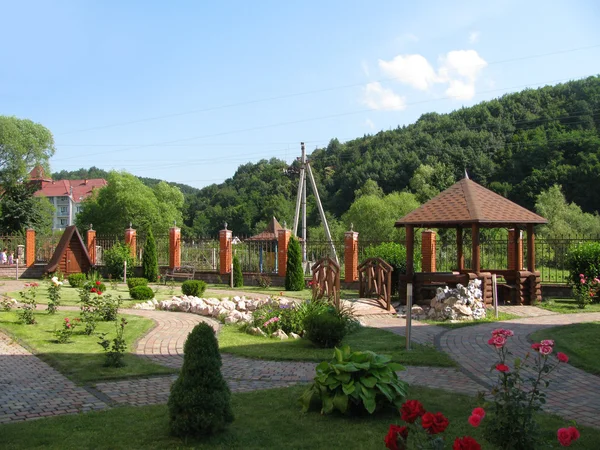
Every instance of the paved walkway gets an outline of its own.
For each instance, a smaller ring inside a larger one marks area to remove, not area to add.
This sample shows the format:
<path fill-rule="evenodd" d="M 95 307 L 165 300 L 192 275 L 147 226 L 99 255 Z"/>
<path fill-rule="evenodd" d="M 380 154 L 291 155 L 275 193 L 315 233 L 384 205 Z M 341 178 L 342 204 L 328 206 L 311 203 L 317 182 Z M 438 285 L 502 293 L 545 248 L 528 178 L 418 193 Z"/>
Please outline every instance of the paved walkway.
<path fill-rule="evenodd" d="M 121 404 L 140 405 L 166 403 L 174 376 L 162 376 L 133 380 L 99 383 L 92 387 L 79 387 L 0 333 L 0 423 L 31 419 L 46 416 L 82 412 Z M 415 342 L 433 345 L 446 352 L 460 364 L 460 368 L 409 367 L 399 375 L 411 384 L 445 389 L 473 395 L 488 388 L 495 380 L 494 374 L 489 374 L 489 368 L 495 361 L 495 353 L 487 344 L 490 333 L 499 324 L 484 324 L 456 329 L 450 329 L 413 322 L 412 336 Z M 223 373 L 233 392 L 239 392 L 285 386 L 311 381 L 314 376 L 315 362 L 299 362 L 262 361 L 223 354 Z M 188 334 L 197 323 L 206 322 L 218 328 L 216 321 L 196 315 L 176 312 L 135 310 L 124 310 L 128 314 L 133 314 L 153 319 L 158 325 L 137 343 L 136 353 L 168 367 L 179 368 L 183 361 L 183 345 Z M 582 424 L 600 427 L 600 392 L 596 389 L 600 378 L 589 374 L 566 364 L 553 377 L 553 382 L 549 388 L 547 409 L 568 419 L 573 418 Z M 528 335 L 545 327 L 600 320 L 600 313 L 570 314 L 559 314 L 533 307 L 501 307 L 501 310 L 528 317 L 505 322 L 501 326 L 514 330 L 515 334 L 510 345 L 516 355 L 525 354 L 529 349 Z M 405 320 L 389 315 L 367 315 L 360 318 L 365 325 L 386 329 L 401 336 L 405 334 Z M 21 288 L 10 283 L 0 289 L 6 291 Z"/>

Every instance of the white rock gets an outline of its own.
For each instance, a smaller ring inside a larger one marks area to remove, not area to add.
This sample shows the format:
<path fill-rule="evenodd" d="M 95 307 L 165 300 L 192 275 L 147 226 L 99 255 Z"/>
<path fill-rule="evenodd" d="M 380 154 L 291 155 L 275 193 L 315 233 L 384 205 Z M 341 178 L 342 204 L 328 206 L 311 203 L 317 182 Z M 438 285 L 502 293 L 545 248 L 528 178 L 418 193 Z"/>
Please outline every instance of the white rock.
<path fill-rule="evenodd" d="M 221 302 L 218 299 L 214 298 L 209 298 L 205 300 L 205 303 L 212 306 L 219 306 Z"/>
<path fill-rule="evenodd" d="M 236 306 L 237 310 L 241 311 L 245 311 L 246 309 L 246 302 L 244 301 L 240 301 Z"/>
<path fill-rule="evenodd" d="M 293 332 L 292 332 L 288 335 L 293 339 L 301 339 L 301 336 Z"/>
<path fill-rule="evenodd" d="M 230 315 L 224 319 L 224 323 L 227 324 L 239 323 L 239 319 Z"/>
<path fill-rule="evenodd" d="M 249 300 L 245 302 L 246 307 L 248 311 L 255 311 L 257 307 L 257 306 L 256 302 L 252 301 L 253 300 Z"/>
<path fill-rule="evenodd" d="M 422 307 L 418 305 L 413 305 L 411 309 L 411 313 L 414 315 L 419 315 L 424 313 L 424 311 Z"/>
<path fill-rule="evenodd" d="M 232 299 L 232 301 L 235 303 L 239 303 L 237 302 L 241 301 L 241 298 L 238 296 L 234 296 Z"/>
<path fill-rule="evenodd" d="M 252 335 L 266 337 L 266 333 L 261 329 L 257 327 L 252 327 L 248 329 L 248 333 Z"/>
<path fill-rule="evenodd" d="M 473 315 L 473 311 L 469 307 L 465 305 L 457 304 L 458 305 L 454 305 L 454 309 L 461 314 L 465 316 L 471 316 Z"/>
<path fill-rule="evenodd" d="M 289 339 L 288 335 L 283 331 L 283 330 L 279 329 L 278 330 L 271 334 L 271 337 L 283 340 Z"/>
<path fill-rule="evenodd" d="M 152 300 L 153 304 L 155 307 L 159 305 L 159 303 L 156 298 L 153 298 Z"/>
<path fill-rule="evenodd" d="M 229 310 L 231 311 L 236 309 L 236 304 L 232 301 L 227 300 L 222 302 L 221 303 L 221 307 L 227 310 Z"/>

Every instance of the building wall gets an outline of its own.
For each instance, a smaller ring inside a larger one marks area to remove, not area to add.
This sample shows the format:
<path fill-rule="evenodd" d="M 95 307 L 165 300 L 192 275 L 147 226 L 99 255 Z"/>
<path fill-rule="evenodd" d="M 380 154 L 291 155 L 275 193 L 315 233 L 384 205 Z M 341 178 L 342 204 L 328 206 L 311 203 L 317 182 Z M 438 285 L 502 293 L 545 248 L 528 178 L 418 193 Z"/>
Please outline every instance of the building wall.
<path fill-rule="evenodd" d="M 55 196 L 47 198 L 51 202 L 55 209 L 52 227 L 53 230 L 64 230 L 67 226 L 74 225 L 76 216 L 81 207 L 81 203 L 77 203 L 68 196 Z"/>

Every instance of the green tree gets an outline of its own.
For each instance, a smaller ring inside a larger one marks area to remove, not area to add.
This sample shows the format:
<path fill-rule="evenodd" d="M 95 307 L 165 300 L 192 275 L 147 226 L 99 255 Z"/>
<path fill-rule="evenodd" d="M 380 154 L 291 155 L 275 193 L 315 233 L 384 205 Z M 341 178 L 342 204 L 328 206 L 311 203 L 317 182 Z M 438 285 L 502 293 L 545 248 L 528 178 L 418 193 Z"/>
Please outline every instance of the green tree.
<path fill-rule="evenodd" d="M 230 391 L 221 372 L 222 363 L 217 341 L 214 331 L 210 325 L 201 322 L 189 334 L 184 346 L 184 361 L 179 375 L 171 388 L 168 404 L 171 431 L 174 435 L 183 437 L 190 436 L 198 437 L 213 434 L 225 428 L 234 418 L 231 406 Z"/>
<path fill-rule="evenodd" d="M 158 266 L 158 259 L 157 254 L 156 243 L 151 229 L 149 229 L 143 251 L 142 261 L 142 265 L 143 275 L 148 281 L 153 282 L 157 282 L 159 273 Z"/>
<path fill-rule="evenodd" d="M 300 291 L 304 289 L 304 271 L 302 265 L 302 257 L 301 248 L 298 240 L 293 235 L 289 241 L 288 247 L 287 260 L 285 284 L 286 291 Z"/>
<path fill-rule="evenodd" d="M 39 232 L 46 233 L 51 232 L 54 209 L 53 205 L 44 197 L 34 197 L 35 187 L 28 184 L 10 184 L 5 186 L 4 191 L 0 197 L 0 233 L 5 234 L 12 234 L 17 233 L 26 228 L 32 228 Z"/>
<path fill-rule="evenodd" d="M 419 206 L 419 202 L 415 198 L 414 194 L 403 192 L 401 193 L 393 193 L 381 198 L 374 195 L 367 195 L 360 197 L 352 203 L 349 210 L 343 217 L 343 221 L 348 227 L 352 224 L 355 231 L 359 231 L 361 240 L 384 241 L 390 241 L 399 240 L 401 236 L 401 231 L 394 227 L 395 222 L 402 217 Z"/>
<path fill-rule="evenodd" d="M 128 278 L 133 276 L 133 269 L 136 262 L 135 258 L 131 254 L 131 248 L 127 245 L 123 243 L 116 243 L 109 249 L 105 251 L 103 256 L 105 265 L 108 272 L 113 278 L 118 279 L 123 278 L 124 268 L 124 262 L 127 261 L 127 276 Z"/>
<path fill-rule="evenodd" d="M 0 116 L 0 184 L 5 187 L 25 182 L 29 173 L 37 164 L 48 170 L 48 160 L 55 152 L 53 136 L 49 130 L 40 124 L 35 123 L 30 120 L 6 116 Z"/>
<path fill-rule="evenodd" d="M 128 173 L 111 171 L 108 176 L 106 187 L 99 190 L 83 201 L 83 211 L 76 216 L 76 223 L 81 230 L 91 223 L 99 233 L 121 233 L 130 222 L 135 227 L 141 229 L 151 229 L 156 234 L 166 234 L 171 226 L 175 223 L 182 224 L 182 215 L 183 197 L 176 187 L 169 186 L 165 183 L 160 183 L 153 189 L 146 186 L 136 177 Z"/>
<path fill-rule="evenodd" d="M 236 254 L 233 258 L 233 283 L 234 287 L 243 287 L 244 283 L 242 270 L 240 262 Z"/>
<path fill-rule="evenodd" d="M 416 200 L 423 204 L 437 195 L 442 191 L 454 184 L 455 180 L 454 176 L 450 167 L 443 163 L 433 162 L 434 163 L 420 165 L 414 173 L 409 183 L 411 189 L 415 194 Z"/>

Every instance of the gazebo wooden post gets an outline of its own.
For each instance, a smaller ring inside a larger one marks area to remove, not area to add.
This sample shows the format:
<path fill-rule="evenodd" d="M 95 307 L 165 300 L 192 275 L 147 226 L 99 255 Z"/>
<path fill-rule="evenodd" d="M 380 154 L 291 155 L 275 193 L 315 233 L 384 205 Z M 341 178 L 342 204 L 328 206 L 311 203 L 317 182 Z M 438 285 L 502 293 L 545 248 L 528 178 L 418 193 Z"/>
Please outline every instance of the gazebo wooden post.
<path fill-rule="evenodd" d="M 479 273 L 481 268 L 480 261 L 480 252 L 479 229 L 479 224 L 475 222 L 472 226 L 472 252 L 471 271 L 477 274 Z"/>
<path fill-rule="evenodd" d="M 527 224 L 527 270 L 532 273 L 535 272 L 535 241 L 534 224 L 529 223 L 531 224 Z"/>
<path fill-rule="evenodd" d="M 514 231 L 513 236 L 513 241 L 509 244 L 513 246 L 514 262 L 514 269 L 518 272 L 522 270 L 519 264 L 522 258 L 521 248 L 520 243 L 520 230 L 516 224 L 512 226 Z"/>
<path fill-rule="evenodd" d="M 461 273 L 464 269 L 464 265 L 463 242 L 463 230 L 460 226 L 456 228 L 457 238 L 456 243 L 457 241 L 457 251 L 458 269 Z"/>
<path fill-rule="evenodd" d="M 406 274 L 409 278 L 408 282 L 412 282 L 412 278 L 414 274 L 414 227 L 411 225 L 406 225 L 406 249 L 407 253 Z"/>

